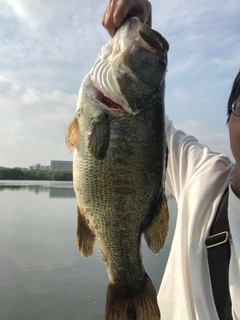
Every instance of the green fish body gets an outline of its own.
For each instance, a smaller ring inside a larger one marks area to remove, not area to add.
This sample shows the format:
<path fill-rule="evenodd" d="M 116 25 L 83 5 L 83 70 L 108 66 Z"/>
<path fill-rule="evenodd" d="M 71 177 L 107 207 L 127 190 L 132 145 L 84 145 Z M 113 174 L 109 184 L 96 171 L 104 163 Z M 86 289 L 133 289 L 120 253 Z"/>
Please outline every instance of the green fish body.
<path fill-rule="evenodd" d="M 105 320 L 160 320 L 160 312 L 158 308 L 155 289 L 143 266 L 141 251 L 141 239 L 143 233 L 150 249 L 157 254 L 164 244 L 168 229 L 168 213 L 164 188 L 166 157 L 166 147 L 164 122 L 164 96 L 168 43 L 160 34 L 144 25 L 136 18 L 130 18 L 117 32 L 113 39 L 102 48 L 91 71 L 84 79 L 80 89 L 76 115 L 68 129 L 66 141 L 69 148 L 73 153 L 73 172 L 74 186 L 78 207 L 78 218 L 77 241 L 79 250 L 86 258 L 93 253 L 95 238 L 98 241 L 109 278 L 105 316 Z"/>

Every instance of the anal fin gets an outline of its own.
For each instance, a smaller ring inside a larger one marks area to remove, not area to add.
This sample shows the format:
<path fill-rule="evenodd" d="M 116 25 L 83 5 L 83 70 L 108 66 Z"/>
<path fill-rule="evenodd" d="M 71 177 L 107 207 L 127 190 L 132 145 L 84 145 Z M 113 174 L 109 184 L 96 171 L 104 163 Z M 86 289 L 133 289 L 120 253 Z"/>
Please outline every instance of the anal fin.
<path fill-rule="evenodd" d="M 91 256 L 93 252 L 95 240 L 95 235 L 92 230 L 91 230 L 87 224 L 85 217 L 81 214 L 79 207 L 77 209 L 78 214 L 77 233 L 77 245 L 78 249 L 82 254 L 85 257 Z"/>
<path fill-rule="evenodd" d="M 149 248 L 156 254 L 160 251 L 163 246 L 168 233 L 169 214 L 168 209 L 167 199 L 165 194 L 164 193 L 162 205 L 160 209 L 160 211 L 157 216 L 152 222 L 144 231 L 144 236 Z"/>

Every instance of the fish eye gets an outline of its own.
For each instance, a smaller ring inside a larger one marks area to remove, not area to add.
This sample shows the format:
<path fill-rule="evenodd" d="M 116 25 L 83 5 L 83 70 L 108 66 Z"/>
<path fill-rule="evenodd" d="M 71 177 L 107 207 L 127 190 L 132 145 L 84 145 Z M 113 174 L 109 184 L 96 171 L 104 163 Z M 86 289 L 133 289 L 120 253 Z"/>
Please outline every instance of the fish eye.
<path fill-rule="evenodd" d="M 159 59 L 158 62 L 159 66 L 163 69 L 166 69 L 166 65 L 167 65 L 165 60 L 163 59 Z"/>

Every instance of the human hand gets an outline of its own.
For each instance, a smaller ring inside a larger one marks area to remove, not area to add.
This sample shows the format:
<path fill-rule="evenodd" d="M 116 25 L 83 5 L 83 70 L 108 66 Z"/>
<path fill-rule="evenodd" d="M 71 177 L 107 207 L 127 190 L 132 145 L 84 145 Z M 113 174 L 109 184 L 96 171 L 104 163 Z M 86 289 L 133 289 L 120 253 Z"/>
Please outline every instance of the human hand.
<path fill-rule="evenodd" d="M 142 23 L 146 23 L 151 28 L 151 3 L 147 0 L 109 0 L 108 4 L 106 9 L 102 20 L 102 24 L 106 29 L 111 36 L 113 37 L 118 29 L 121 25 L 126 17 L 127 16 L 136 16 L 140 19 Z"/>

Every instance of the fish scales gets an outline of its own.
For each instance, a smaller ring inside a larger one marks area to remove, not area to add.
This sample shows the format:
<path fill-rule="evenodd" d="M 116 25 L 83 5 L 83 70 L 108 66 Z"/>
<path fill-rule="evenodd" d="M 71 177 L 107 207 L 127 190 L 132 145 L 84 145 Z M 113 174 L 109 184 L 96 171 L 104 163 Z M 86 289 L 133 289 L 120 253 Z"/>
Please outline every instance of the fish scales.
<path fill-rule="evenodd" d="M 160 58 L 156 59 L 165 62 L 168 48 L 166 40 L 141 24 L 137 18 L 132 18 L 117 32 L 119 39 L 116 35 L 102 50 L 92 70 L 86 77 L 81 85 L 77 110 L 77 115 L 69 127 L 67 137 L 67 144 L 74 153 L 73 168 L 74 188 L 78 205 L 78 218 L 77 241 L 80 252 L 87 257 L 92 254 L 95 238 L 98 241 L 109 278 L 105 316 L 106 320 L 124 319 L 143 320 L 160 320 L 160 314 L 157 304 L 155 289 L 143 266 L 141 251 L 141 236 L 144 235 L 151 250 L 157 254 L 163 244 L 167 233 L 168 214 L 164 192 L 165 162 L 166 148 L 164 122 L 164 75 L 165 71 L 162 66 L 155 70 L 159 73 L 158 77 L 152 76 L 153 80 L 137 70 L 140 62 L 156 64 L 155 51 L 160 50 Z M 111 101 L 122 106 L 124 110 L 113 110 L 104 103 L 99 97 L 98 90 L 104 90 L 102 97 L 107 93 L 107 103 Z M 116 56 L 120 55 L 118 69 L 106 61 L 105 49 L 111 54 L 111 48 Z M 94 74 L 109 67 L 108 75 L 112 70 L 110 86 L 106 79 Z M 127 43 L 120 48 L 116 46 L 121 39 L 121 34 Z M 148 35 L 135 40 L 141 32 Z M 159 47 L 153 50 L 149 43 Z M 135 58 L 141 58 L 136 65 Z M 100 68 L 102 58 L 104 67 Z M 141 43 L 147 38 L 148 43 Z"/>
<path fill-rule="evenodd" d="M 124 231 L 130 235 L 139 236 L 148 222 L 148 214 L 152 201 L 158 193 L 158 189 L 161 184 L 162 177 L 161 166 L 157 160 L 163 158 L 162 151 L 164 149 L 159 147 L 155 148 L 149 141 L 157 141 L 156 137 L 153 137 L 154 130 L 148 130 L 153 127 L 153 123 L 159 124 L 159 121 L 154 121 L 149 117 L 149 121 L 144 121 L 145 116 L 143 112 L 135 117 L 144 119 L 131 125 L 127 123 L 132 120 L 126 118 L 122 118 L 117 122 L 110 122 L 110 136 L 113 131 L 112 138 L 110 142 L 107 154 L 103 161 L 96 160 L 90 155 L 84 159 L 79 158 L 78 162 L 74 162 L 74 172 L 78 172 L 77 167 L 75 171 L 75 164 L 81 167 L 80 174 L 76 174 L 79 181 L 78 185 L 83 189 L 84 199 L 81 194 L 77 193 L 77 197 L 82 208 L 84 215 L 88 218 L 90 228 L 98 230 L 95 235 L 102 244 L 105 241 L 104 247 L 108 250 L 109 244 L 115 241 L 123 261 L 124 257 L 125 247 L 121 243 L 121 236 Z M 126 131 L 128 143 L 125 143 L 125 139 L 119 138 L 121 132 Z M 82 142 L 80 149 L 86 150 L 87 136 L 85 146 Z M 139 241 L 135 241 L 137 246 L 134 250 L 138 251 Z M 104 256 L 112 256 L 113 252 L 104 254 Z M 133 226 L 136 232 L 132 232 Z M 135 144 L 136 138 L 139 143 Z M 91 114 L 89 114 L 89 121 L 91 118 Z M 135 220 L 139 221 L 138 226 Z M 142 136 L 141 141 L 138 137 Z"/>

